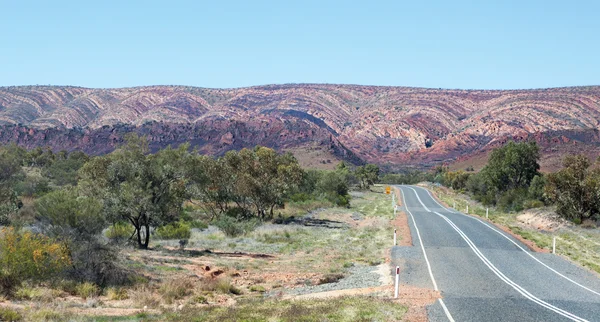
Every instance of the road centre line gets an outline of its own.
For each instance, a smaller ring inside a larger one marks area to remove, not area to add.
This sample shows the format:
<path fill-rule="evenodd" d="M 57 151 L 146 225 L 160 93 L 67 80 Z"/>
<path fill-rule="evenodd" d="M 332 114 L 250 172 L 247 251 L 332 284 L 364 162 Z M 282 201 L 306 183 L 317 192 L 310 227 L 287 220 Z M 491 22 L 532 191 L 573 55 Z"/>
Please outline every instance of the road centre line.
<path fill-rule="evenodd" d="M 402 189 L 399 188 L 401 192 L 404 204 L 407 211 L 410 215 L 417 234 L 422 251 L 427 265 L 428 271 L 434 287 L 434 291 L 439 291 L 437 284 L 433 275 L 430 263 L 421 238 L 420 233 L 413 215 L 408 208 L 405 196 Z M 439 301 L 443 309 L 443 310 L 450 322 L 455 322 L 455 321 L 446 306 L 442 299 L 440 297 Z"/>
<path fill-rule="evenodd" d="M 505 234 L 490 225 L 482 220 L 473 216 L 462 214 L 464 213 L 451 211 L 447 208 L 441 204 L 432 196 L 430 191 L 424 188 L 418 187 L 428 192 L 434 202 L 444 209 L 452 213 L 459 214 L 477 221 L 479 222 L 488 228 L 494 231 L 512 243 L 522 251 L 537 262 L 545 267 L 559 276 L 576 285 L 590 292 L 600 296 L 600 293 L 581 284 L 562 274 L 553 268 L 548 265 L 544 263 L 534 256 L 529 252 L 519 245 Z"/>

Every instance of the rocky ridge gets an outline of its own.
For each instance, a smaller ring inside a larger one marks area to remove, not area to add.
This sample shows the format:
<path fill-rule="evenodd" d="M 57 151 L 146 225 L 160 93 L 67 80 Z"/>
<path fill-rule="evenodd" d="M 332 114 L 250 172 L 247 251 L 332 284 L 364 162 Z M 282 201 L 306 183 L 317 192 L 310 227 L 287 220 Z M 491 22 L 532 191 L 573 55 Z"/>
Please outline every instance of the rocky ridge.
<path fill-rule="evenodd" d="M 114 89 L 94 89 L 64 86 L 0 87 L 0 142 L 14 142 L 26 146 L 49 146 L 55 149 L 82 149 L 95 155 L 113 150 L 127 132 L 137 132 L 148 136 L 154 149 L 189 141 L 204 153 L 221 154 L 228 150 L 260 144 L 283 150 L 300 146 L 315 145 L 356 163 L 373 162 L 392 167 L 403 166 L 425 167 L 441 162 L 460 162 L 483 153 L 511 139 L 535 139 L 541 144 L 545 156 L 582 151 L 591 154 L 600 152 L 600 87 L 581 87 L 523 90 L 451 90 L 399 87 L 315 84 L 289 84 L 230 89 L 213 89 L 179 86 L 158 86 Z"/>

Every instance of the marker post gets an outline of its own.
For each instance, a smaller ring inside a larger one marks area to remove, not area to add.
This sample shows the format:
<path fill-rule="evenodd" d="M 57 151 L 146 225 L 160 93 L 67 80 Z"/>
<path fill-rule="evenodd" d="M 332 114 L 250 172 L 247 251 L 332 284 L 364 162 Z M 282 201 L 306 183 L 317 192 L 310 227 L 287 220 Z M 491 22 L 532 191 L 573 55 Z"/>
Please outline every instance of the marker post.
<path fill-rule="evenodd" d="M 396 246 L 397 244 L 397 231 L 398 230 L 394 229 L 393 241 L 393 245 Z"/>
<path fill-rule="evenodd" d="M 553 237 L 553 244 L 552 253 L 555 254 L 556 252 L 556 237 Z"/>
<path fill-rule="evenodd" d="M 396 266 L 395 284 L 395 289 L 394 298 L 398 298 L 399 290 L 399 266 Z"/>

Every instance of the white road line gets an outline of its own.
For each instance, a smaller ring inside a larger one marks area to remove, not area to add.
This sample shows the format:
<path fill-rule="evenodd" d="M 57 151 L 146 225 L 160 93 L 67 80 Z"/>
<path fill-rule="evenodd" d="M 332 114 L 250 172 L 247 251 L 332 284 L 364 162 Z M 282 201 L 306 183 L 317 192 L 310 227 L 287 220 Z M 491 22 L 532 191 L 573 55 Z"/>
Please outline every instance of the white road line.
<path fill-rule="evenodd" d="M 418 237 L 419 241 L 427 266 L 430 277 L 435 291 L 439 291 L 437 284 L 433 275 L 430 263 L 421 238 L 420 233 L 413 215 L 408 208 L 405 196 L 402 189 L 400 188 L 401 193 L 404 204 L 407 211 L 410 215 Z M 455 322 L 455 321 L 441 298 L 439 300 L 445 313 L 450 322 Z"/>
<path fill-rule="evenodd" d="M 439 301 L 446 315 L 451 322 L 455 322 L 455 321 L 451 315 L 445 304 L 441 298 L 440 297 Z"/>
<path fill-rule="evenodd" d="M 496 229 L 487 223 L 478 218 L 471 216 L 463 214 L 464 213 L 450 211 L 450 210 L 439 203 L 436 199 L 431 196 L 431 192 L 427 189 L 421 188 L 429 193 L 432 199 L 435 202 L 444 209 L 452 213 L 456 213 L 464 216 L 470 218 L 479 222 L 488 228 L 494 231 L 512 243 L 522 251 L 537 262 L 559 276 L 576 285 L 590 292 L 600 296 L 600 292 L 596 291 L 585 286 L 581 284 L 562 274 L 553 268 L 541 261 L 530 253 L 501 231 Z"/>
<path fill-rule="evenodd" d="M 434 212 L 446 221 L 463 239 L 485 265 L 504 282 L 509 285 L 525 297 L 537 304 L 574 321 L 588 321 L 571 313 L 546 302 L 538 298 L 519 285 L 508 278 L 485 257 L 468 237 L 468 236 L 449 219 L 445 216 L 437 212 Z"/>
<path fill-rule="evenodd" d="M 408 188 L 412 189 L 415 193 L 416 196 L 418 200 L 427 212 L 431 212 L 428 207 L 425 206 L 424 203 L 423 203 L 418 195 L 418 194 L 415 189 L 409 186 Z"/>

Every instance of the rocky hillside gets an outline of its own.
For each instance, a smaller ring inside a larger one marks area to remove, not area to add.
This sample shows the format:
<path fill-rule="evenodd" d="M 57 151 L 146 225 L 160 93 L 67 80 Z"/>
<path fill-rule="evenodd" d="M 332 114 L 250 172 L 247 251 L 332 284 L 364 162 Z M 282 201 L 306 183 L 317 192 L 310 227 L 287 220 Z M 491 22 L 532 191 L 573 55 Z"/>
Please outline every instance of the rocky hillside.
<path fill-rule="evenodd" d="M 340 85 L 291 84 L 232 89 L 212 89 L 176 86 L 160 86 L 114 89 L 95 89 L 55 86 L 2 87 L 0 93 L 0 142 L 15 142 L 28 147 L 41 145 L 59 149 L 81 149 L 94 154 L 109 152 L 121 141 L 124 134 L 133 131 L 148 135 L 154 148 L 189 141 L 205 153 L 219 154 L 229 150 L 261 144 L 284 150 L 320 149 L 336 156 L 358 163 L 364 161 L 393 166 L 413 166 L 424 167 L 441 162 L 467 163 L 472 158 L 479 158 L 492 148 L 512 139 L 534 139 L 542 144 L 547 168 L 557 166 L 562 153 L 586 152 L 593 155 L 600 152 L 600 87 L 585 87 L 503 91 L 481 90 L 446 90 L 400 87 L 387 87 Z"/>

